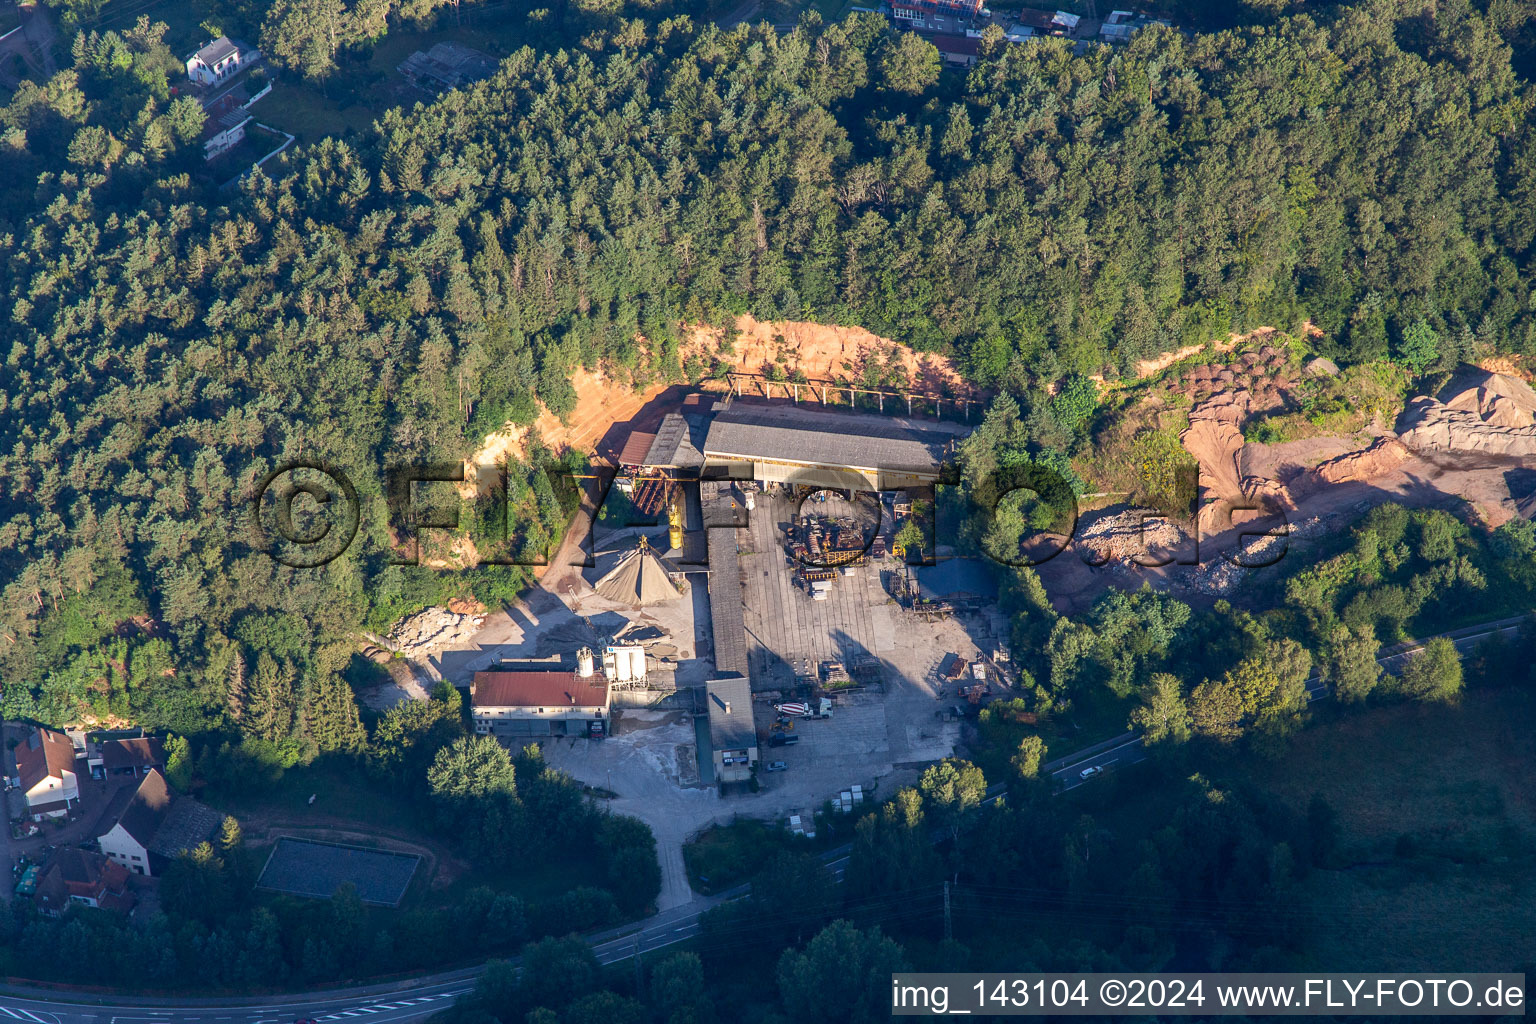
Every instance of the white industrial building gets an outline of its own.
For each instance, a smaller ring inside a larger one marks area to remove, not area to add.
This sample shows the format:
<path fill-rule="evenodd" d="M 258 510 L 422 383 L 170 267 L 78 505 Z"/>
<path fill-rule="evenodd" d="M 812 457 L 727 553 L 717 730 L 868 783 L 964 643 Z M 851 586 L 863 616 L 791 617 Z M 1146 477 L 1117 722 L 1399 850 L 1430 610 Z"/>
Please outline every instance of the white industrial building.
<path fill-rule="evenodd" d="M 522 741 L 561 736 L 601 737 L 607 734 L 610 715 L 610 694 L 607 679 L 592 671 L 590 652 L 585 652 L 587 674 L 568 671 L 485 671 L 475 673 L 471 687 L 471 712 L 477 734 Z"/>

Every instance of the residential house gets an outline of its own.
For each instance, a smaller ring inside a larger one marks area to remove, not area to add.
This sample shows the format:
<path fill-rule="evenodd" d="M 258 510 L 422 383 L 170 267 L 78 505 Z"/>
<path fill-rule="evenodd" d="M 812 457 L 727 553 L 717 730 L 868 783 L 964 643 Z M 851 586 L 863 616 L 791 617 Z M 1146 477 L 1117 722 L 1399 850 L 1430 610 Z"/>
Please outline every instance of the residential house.
<path fill-rule="evenodd" d="M 118 773 L 125 774 L 146 775 L 152 769 L 164 770 L 165 760 L 163 745 L 159 739 L 150 736 L 102 741 L 99 745 L 103 770 L 110 774 Z"/>
<path fill-rule="evenodd" d="M 245 138 L 247 125 L 252 121 L 252 117 L 245 109 L 236 107 L 206 121 L 203 137 L 204 141 L 205 161 L 210 161 L 235 147 Z"/>
<path fill-rule="evenodd" d="M 979 60 L 980 48 L 980 39 L 976 37 L 949 34 L 930 35 L 930 40 L 938 50 L 941 56 L 947 63 L 964 66 L 972 65 Z"/>
<path fill-rule="evenodd" d="M 79 806 L 80 797 L 76 766 L 76 752 L 74 744 L 64 734 L 43 728 L 35 728 L 15 750 L 18 784 L 25 794 L 29 816 L 34 820 L 62 817 Z"/>
<path fill-rule="evenodd" d="M 233 77 L 245 68 L 259 61 L 261 55 L 258 49 L 244 42 L 223 35 L 204 46 L 186 59 L 186 68 L 189 79 L 199 85 L 214 86 Z"/>
<path fill-rule="evenodd" d="M 1128 11 L 1118 10 L 1112 12 L 1100 27 L 1100 35 L 1105 43 L 1124 43 L 1129 41 L 1132 35 L 1143 28 L 1156 24 L 1170 27 L 1172 23 L 1164 19 L 1155 19 L 1143 14 Z"/>
<path fill-rule="evenodd" d="M 126 787 L 118 792 L 103 819 L 112 823 L 99 837 L 101 853 L 133 873 L 151 875 L 163 871 L 166 864 L 181 854 L 212 838 L 223 821 L 223 816 L 190 797 L 177 795 L 170 789 L 159 769 L 151 768 L 136 788 Z"/>
<path fill-rule="evenodd" d="M 128 869 L 100 854 L 64 846 L 41 868 L 33 898 L 40 912 L 50 916 L 59 916 L 72 904 L 124 912 L 132 911 L 136 898 L 127 890 Z"/>
<path fill-rule="evenodd" d="M 488 671 L 475 673 L 471 685 L 471 712 L 477 734 L 525 740 L 562 736 L 602 736 L 606 734 L 610 710 L 609 682 L 588 666 L 589 675 L 568 671 Z"/>
<path fill-rule="evenodd" d="M 919 25 L 932 20 L 935 15 L 971 20 L 986 13 L 984 0 L 892 0 L 891 16 L 899 22 Z"/>
<path fill-rule="evenodd" d="M 487 54 L 455 42 L 436 43 L 428 51 L 416 51 L 398 66 L 397 70 L 415 85 L 430 92 L 460 88 L 489 78 L 496 72 L 497 62 Z"/>
<path fill-rule="evenodd" d="M 706 683 L 706 695 L 713 765 L 716 781 L 723 784 L 750 780 L 759 755 L 748 679 L 739 675 L 728 675 Z"/>

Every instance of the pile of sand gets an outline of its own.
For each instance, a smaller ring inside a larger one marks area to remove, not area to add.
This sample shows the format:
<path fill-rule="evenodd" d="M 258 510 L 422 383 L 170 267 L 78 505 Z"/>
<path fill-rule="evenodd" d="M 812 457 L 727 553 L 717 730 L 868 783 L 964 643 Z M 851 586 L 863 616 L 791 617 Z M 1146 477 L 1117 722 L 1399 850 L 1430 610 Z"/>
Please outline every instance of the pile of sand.
<path fill-rule="evenodd" d="M 696 354 L 707 360 L 720 359 L 738 373 L 764 374 L 768 366 L 778 366 L 787 376 L 801 371 L 809 381 L 861 384 L 859 369 L 868 358 L 879 359 L 882 365 L 894 364 L 905 370 L 908 388 L 915 392 L 958 397 L 976 397 L 975 389 L 965 382 L 951 359 L 940 355 L 919 353 L 862 328 L 787 321 L 764 322 L 747 315 L 737 317 L 733 352 L 722 352 L 723 333 L 715 327 L 701 325 L 690 328 L 685 336 L 684 357 Z"/>
<path fill-rule="evenodd" d="M 1516 377 L 1469 368 L 1458 374 L 1437 396 L 1421 396 L 1412 400 L 1402 416 L 1400 439 L 1411 448 L 1536 458 L 1536 392 Z"/>
<path fill-rule="evenodd" d="M 1085 517 L 1074 538 L 1078 544 L 1092 553 L 1085 558 L 1095 564 L 1111 561 L 1152 564 L 1184 553 L 1186 548 L 1192 548 L 1194 538 L 1178 523 L 1151 509 L 1129 508 L 1112 514 Z"/>
<path fill-rule="evenodd" d="M 1485 422 L 1512 428 L 1523 428 L 1536 424 L 1536 392 L 1521 380 L 1507 374 L 1479 371 L 1461 375 L 1451 381 L 1440 394 L 1448 409 L 1477 413 Z"/>

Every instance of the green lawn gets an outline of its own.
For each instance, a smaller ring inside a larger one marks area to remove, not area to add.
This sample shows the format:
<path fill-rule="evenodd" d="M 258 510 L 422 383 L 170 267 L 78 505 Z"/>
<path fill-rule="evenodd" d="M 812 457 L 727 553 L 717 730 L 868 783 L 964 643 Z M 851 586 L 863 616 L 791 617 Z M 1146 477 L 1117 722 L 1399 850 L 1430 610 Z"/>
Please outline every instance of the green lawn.
<path fill-rule="evenodd" d="M 308 818 L 314 818 L 317 828 L 334 822 L 384 828 L 392 832 L 417 832 L 427 828 L 417 804 L 385 786 L 373 783 L 357 766 L 320 762 L 287 770 L 276 783 L 258 785 L 239 792 L 223 792 L 210 788 L 203 793 L 203 799 L 215 808 L 240 818 L 268 818 L 301 823 Z M 312 805 L 308 802 L 311 795 L 317 797 Z"/>
<path fill-rule="evenodd" d="M 378 43 L 363 64 L 345 64 L 335 75 L 361 84 L 356 88 L 324 88 L 286 77 L 278 80 L 271 95 L 260 101 L 253 110 L 266 123 L 295 135 L 300 144 L 312 143 L 328 135 L 341 135 L 350 130 L 365 132 L 379 116 L 394 107 L 430 101 L 430 96 L 409 86 L 396 67 L 415 51 L 428 49 L 438 42 L 457 41 L 500 60 L 524 44 L 524 33 L 521 23 L 447 27 L 419 34 L 398 28 Z"/>
<path fill-rule="evenodd" d="M 344 105 L 327 97 L 317 88 L 286 80 L 279 80 L 271 93 L 253 106 L 252 113 L 264 123 L 296 136 L 298 144 L 312 143 L 327 136 L 345 134 L 348 130 L 365 131 L 382 111 L 358 104 Z"/>

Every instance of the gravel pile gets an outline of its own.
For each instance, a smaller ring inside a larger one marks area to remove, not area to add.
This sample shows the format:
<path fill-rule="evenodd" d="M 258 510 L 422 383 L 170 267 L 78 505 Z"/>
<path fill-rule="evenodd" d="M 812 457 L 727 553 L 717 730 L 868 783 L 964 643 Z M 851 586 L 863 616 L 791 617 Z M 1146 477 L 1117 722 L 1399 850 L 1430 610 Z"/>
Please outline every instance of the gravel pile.
<path fill-rule="evenodd" d="M 425 656 L 457 643 L 468 641 L 480 628 L 487 617 L 483 614 L 456 613 L 443 607 L 431 607 L 399 621 L 391 631 L 388 638 L 394 650 L 407 657 Z"/>

